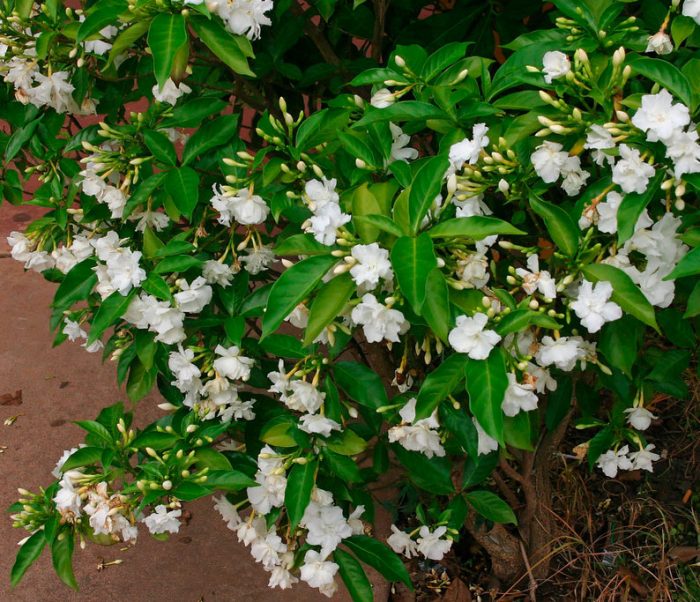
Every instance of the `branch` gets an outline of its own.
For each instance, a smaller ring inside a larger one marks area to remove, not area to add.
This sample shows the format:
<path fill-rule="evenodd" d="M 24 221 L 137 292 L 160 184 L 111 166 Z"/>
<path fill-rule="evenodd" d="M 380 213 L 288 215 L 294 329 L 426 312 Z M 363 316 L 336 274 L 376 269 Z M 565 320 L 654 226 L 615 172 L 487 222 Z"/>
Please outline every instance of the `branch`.
<path fill-rule="evenodd" d="M 372 49 L 371 56 L 375 61 L 380 62 L 382 57 L 382 45 L 385 28 L 385 16 L 391 0 L 374 0 L 375 18 L 373 36 L 371 44 Z"/>

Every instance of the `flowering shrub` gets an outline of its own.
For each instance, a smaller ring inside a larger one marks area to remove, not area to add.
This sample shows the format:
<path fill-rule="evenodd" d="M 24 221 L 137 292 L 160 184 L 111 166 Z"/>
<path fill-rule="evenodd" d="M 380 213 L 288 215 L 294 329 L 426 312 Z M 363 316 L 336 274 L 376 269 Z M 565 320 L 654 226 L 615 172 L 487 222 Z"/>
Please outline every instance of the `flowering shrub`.
<path fill-rule="evenodd" d="M 465 1 L 425 9 L 421 1 L 400 3 L 328 0 L 297 4 L 288 0 L 186 1 L 97 0 L 77 10 L 56 2 L 2 2 L 0 44 L 3 117 L 10 129 L 2 136 L 4 197 L 47 208 L 44 216 L 9 238 L 13 257 L 57 284 L 51 323 L 58 343 L 69 339 L 112 360 L 132 402 L 158 387 L 164 417 L 141 431 L 131 426 L 132 415 L 120 402 L 77 424 L 86 431 L 85 443 L 66 452 L 55 467 L 55 482 L 35 494 L 22 489 L 13 520 L 28 531 L 11 574 L 14 584 L 47 546 L 61 580 L 77 588 L 70 563 L 75 541 L 133 542 L 144 529 L 159 538 L 178 531 L 182 504 L 211 494 L 224 521 L 270 574 L 270 587 L 289 588 L 300 579 L 331 597 L 341 577 L 355 600 L 373 599 L 362 561 L 393 581 L 411 582 L 399 555 L 440 560 L 467 530 L 490 553 L 497 578 L 514 579 L 523 565 L 515 524 L 537 575 L 545 568 L 552 534 L 547 527 L 548 471 L 570 423 L 591 433 L 578 457 L 611 478 L 628 469 L 652 471 L 659 451 L 643 434 L 662 407 L 652 407 L 656 391 L 682 397 L 700 306 L 697 192 L 700 188 L 700 146 L 694 118 L 700 103 L 700 2 L 555 1 L 550 4 L 503 2 L 503 13 Z M 372 535 L 378 483 L 394 483 L 405 513 L 385 542 Z"/>

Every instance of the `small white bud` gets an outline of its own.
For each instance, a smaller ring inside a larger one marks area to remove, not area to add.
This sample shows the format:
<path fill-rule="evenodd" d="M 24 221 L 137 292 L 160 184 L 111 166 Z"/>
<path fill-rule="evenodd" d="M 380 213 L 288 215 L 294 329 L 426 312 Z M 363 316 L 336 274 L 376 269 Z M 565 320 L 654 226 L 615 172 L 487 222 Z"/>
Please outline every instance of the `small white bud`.
<path fill-rule="evenodd" d="M 173 486 L 173 485 L 172 481 L 168 480 L 166 480 L 162 482 L 162 488 L 167 491 L 171 490 Z"/>

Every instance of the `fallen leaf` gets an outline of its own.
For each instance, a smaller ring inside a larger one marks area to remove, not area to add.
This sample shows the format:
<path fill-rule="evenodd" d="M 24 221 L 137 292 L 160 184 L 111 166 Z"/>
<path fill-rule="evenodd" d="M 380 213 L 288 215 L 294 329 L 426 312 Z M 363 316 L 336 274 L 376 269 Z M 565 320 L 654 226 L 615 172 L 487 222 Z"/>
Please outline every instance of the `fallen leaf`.
<path fill-rule="evenodd" d="M 700 557 L 700 548 L 692 546 L 675 546 L 669 550 L 668 555 L 671 559 L 676 560 L 683 563 L 687 563 L 692 561 L 696 558 Z"/>
<path fill-rule="evenodd" d="M 22 393 L 22 389 L 18 389 L 14 394 L 8 393 L 0 395 L 0 405 L 7 406 L 17 406 L 23 404 Z"/>
<path fill-rule="evenodd" d="M 441 602 L 472 602 L 472 597 L 468 588 L 460 578 L 455 578 L 447 589 L 441 599 Z"/>

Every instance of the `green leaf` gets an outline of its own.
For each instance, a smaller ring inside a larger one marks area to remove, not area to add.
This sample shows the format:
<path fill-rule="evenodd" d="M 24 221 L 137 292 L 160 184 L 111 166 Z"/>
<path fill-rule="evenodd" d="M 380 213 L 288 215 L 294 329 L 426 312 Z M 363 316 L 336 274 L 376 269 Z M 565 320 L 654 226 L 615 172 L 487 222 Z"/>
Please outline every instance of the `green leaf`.
<path fill-rule="evenodd" d="M 426 283 L 428 275 L 438 265 L 432 241 L 426 232 L 417 237 L 402 237 L 397 239 L 391 251 L 391 261 L 401 291 L 411 305 L 415 312 L 420 315 L 426 293 Z"/>
<path fill-rule="evenodd" d="M 123 0 L 101 0 L 92 6 L 84 21 L 80 25 L 77 32 L 76 41 L 79 44 L 94 34 L 98 32 L 106 26 L 119 24 L 120 20 L 118 15 L 127 9 L 127 3 Z"/>
<path fill-rule="evenodd" d="M 471 491 L 464 494 L 467 501 L 476 511 L 480 515 L 495 523 L 512 524 L 517 524 L 517 520 L 513 511 L 507 503 L 498 496 L 488 491 L 481 490 L 477 491 Z"/>
<path fill-rule="evenodd" d="M 271 334 L 260 343 L 260 347 L 268 354 L 276 358 L 283 357 L 299 359 L 304 358 L 309 354 L 303 348 L 302 344 L 296 336 L 280 334 Z M 244 320 L 241 325 L 245 325 Z"/>
<path fill-rule="evenodd" d="M 300 302 L 308 297 L 331 267 L 337 262 L 337 258 L 328 255 L 310 257 L 299 262 L 284 271 L 272 286 L 268 303 L 262 322 L 263 330 L 261 339 L 274 332 Z"/>
<path fill-rule="evenodd" d="M 143 135 L 145 144 L 154 157 L 166 165 L 173 166 L 177 165 L 177 156 L 173 145 L 166 135 L 154 130 L 146 130 Z"/>
<path fill-rule="evenodd" d="M 157 451 L 170 448 L 179 440 L 178 436 L 172 433 L 161 432 L 153 430 L 150 430 L 139 433 L 135 439 L 130 443 L 130 448 L 135 449 L 144 449 L 148 447 L 152 448 Z"/>
<path fill-rule="evenodd" d="M 51 549 L 53 566 L 56 573 L 64 584 L 77 591 L 78 587 L 73 571 L 72 564 L 72 558 L 74 546 L 74 537 L 72 529 L 66 526 L 61 528 L 52 543 Z"/>
<path fill-rule="evenodd" d="M 700 281 L 695 284 L 695 285 L 689 297 L 687 304 L 686 310 L 683 316 L 685 319 L 696 316 L 700 314 Z"/>
<path fill-rule="evenodd" d="M 150 20 L 140 20 L 133 24 L 129 27 L 119 32 L 119 33 L 112 43 L 112 47 L 109 53 L 107 61 L 104 70 L 110 69 L 113 65 L 117 57 L 121 55 L 135 44 L 150 28 Z"/>
<path fill-rule="evenodd" d="M 173 272 L 184 272 L 192 268 L 201 266 L 201 260 L 195 257 L 184 255 L 176 256 L 167 257 L 158 263 L 154 269 L 156 274 L 165 274 Z"/>
<path fill-rule="evenodd" d="M 101 442 L 111 446 L 114 442 L 112 435 L 108 429 L 102 424 L 96 421 L 76 421 L 75 424 L 92 435 L 101 440 Z"/>
<path fill-rule="evenodd" d="M 599 349 L 603 354 L 610 365 L 620 370 L 630 378 L 632 375 L 632 368 L 637 358 L 638 349 L 645 327 L 636 319 L 628 315 L 623 315 L 622 318 L 604 325 L 601 331 L 599 343 Z"/>
<path fill-rule="evenodd" d="M 311 498 L 311 493 L 315 483 L 318 460 L 307 460 L 306 464 L 295 464 L 288 474 L 285 495 L 285 505 L 289 519 L 289 526 L 290 532 L 294 532 L 302 518 Z"/>
<path fill-rule="evenodd" d="M 426 297 L 421 311 L 433 332 L 436 336 L 446 343 L 450 325 L 450 303 L 449 290 L 446 279 L 438 268 L 434 268 L 428 275 L 426 282 Z"/>
<path fill-rule="evenodd" d="M 143 290 L 163 300 L 171 300 L 172 296 L 170 289 L 166 281 L 160 276 L 154 272 L 151 272 L 146 280 L 140 284 Z"/>
<path fill-rule="evenodd" d="M 358 128 L 365 127 L 373 123 L 387 121 L 395 122 L 406 121 L 425 121 L 431 119 L 443 119 L 447 118 L 446 113 L 434 105 L 429 103 L 408 100 L 410 101 L 401 101 L 382 109 L 371 107 L 367 108 L 363 117 L 352 126 Z"/>
<path fill-rule="evenodd" d="M 181 13 L 160 13 L 152 20 L 148 33 L 148 44 L 153 56 L 154 74 L 158 84 L 161 89 L 170 76 L 177 53 L 188 41 L 185 19 Z"/>
<path fill-rule="evenodd" d="M 333 553 L 333 558 L 338 565 L 340 574 L 351 596 L 353 602 L 373 602 L 374 599 L 372 587 L 360 563 L 350 554 L 337 547 Z"/>
<path fill-rule="evenodd" d="M 260 440 L 273 446 L 287 448 L 299 446 L 294 436 L 294 432 L 298 430 L 293 418 L 288 415 L 282 415 L 274 418 L 264 425 L 260 434 Z"/>
<path fill-rule="evenodd" d="M 131 363 L 129 374 L 127 381 L 126 389 L 127 395 L 131 401 L 138 401 L 147 395 L 152 389 L 155 382 L 156 373 L 154 369 L 149 370 L 138 360 Z"/>
<path fill-rule="evenodd" d="M 237 133 L 238 121 L 239 116 L 236 114 L 226 114 L 206 123 L 197 130 L 187 142 L 184 149 L 182 157 L 182 164 L 186 165 L 194 159 L 209 150 L 228 143 Z"/>
<path fill-rule="evenodd" d="M 679 15 L 673 19 L 671 26 L 671 32 L 673 40 L 675 46 L 678 47 L 694 32 L 696 25 L 695 21 L 690 17 Z"/>
<path fill-rule="evenodd" d="M 245 43 L 237 40 L 243 36 L 235 36 L 223 28 L 217 19 L 208 19 L 202 16 L 192 16 L 189 21 L 192 28 L 206 46 L 220 59 L 237 74 L 255 77 L 255 73 L 249 67 L 247 57 L 251 53 L 245 53 L 242 48 Z"/>
<path fill-rule="evenodd" d="M 52 304 L 54 308 L 61 311 L 67 309 L 76 302 L 87 298 L 91 292 L 97 281 L 97 277 L 93 270 L 96 264 L 95 258 L 90 257 L 74 266 L 66 275 L 56 291 Z"/>
<path fill-rule="evenodd" d="M 378 571 L 381 574 L 390 582 L 401 582 L 411 589 L 413 589 L 409 574 L 401 559 L 386 545 L 369 536 L 361 535 L 355 535 L 343 540 L 343 544 L 347 547 L 361 560 Z"/>
<path fill-rule="evenodd" d="M 232 467 L 230 462 L 226 456 L 213 448 L 203 447 L 196 450 L 194 456 L 194 460 L 199 468 L 207 468 L 212 471 L 231 471 Z M 209 479 L 207 479 L 207 485 L 211 485 Z"/>
<path fill-rule="evenodd" d="M 552 318 L 542 313 L 526 309 L 517 309 L 505 315 L 495 327 L 495 331 L 502 336 L 515 332 L 521 332 L 531 325 L 535 325 L 553 330 L 561 329 L 561 325 Z"/>
<path fill-rule="evenodd" d="M 664 280 L 674 280 L 685 277 L 695 275 L 700 273 L 700 246 L 693 249 L 682 258 L 671 273 L 664 277 Z"/>
<path fill-rule="evenodd" d="M 641 194 L 635 193 L 626 194 L 623 199 L 617 211 L 618 237 L 618 245 L 621 246 L 633 235 L 635 226 L 642 212 L 659 191 L 661 183 L 665 175 L 663 171 L 658 171 L 657 173 L 649 183 L 645 192 Z"/>
<path fill-rule="evenodd" d="M 296 132 L 296 146 L 299 151 L 304 151 L 310 148 L 331 140 L 335 140 L 337 132 L 345 128 L 349 119 L 350 111 L 346 109 L 334 108 L 328 108 L 315 113 L 303 120 Z"/>
<path fill-rule="evenodd" d="M 543 219 L 553 241 L 564 254 L 570 257 L 575 256 L 578 250 L 579 234 L 579 229 L 569 214 L 560 207 L 544 201 L 532 194 L 529 200 L 532 210 Z"/>
<path fill-rule="evenodd" d="M 100 447 L 82 447 L 73 453 L 66 461 L 60 471 L 64 473 L 75 468 L 92 465 L 98 463 L 101 459 L 102 453 L 104 449 Z"/>
<path fill-rule="evenodd" d="M 503 445 L 504 440 L 503 429 L 503 413 L 501 407 L 508 384 L 506 367 L 503 355 L 498 348 L 493 350 L 486 360 L 477 360 L 469 359 L 465 368 L 467 390 L 469 394 L 469 404 L 470 410 L 486 433 Z"/>
<path fill-rule="evenodd" d="M 412 233 L 416 233 L 423 219 L 428 212 L 442 188 L 445 173 L 449 164 L 448 158 L 441 156 L 435 156 L 425 161 L 416 174 L 411 186 L 408 199 L 409 226 Z"/>
<path fill-rule="evenodd" d="M 345 456 L 353 456 L 363 452 L 367 447 L 367 442 L 350 429 L 346 429 L 340 432 L 335 432 L 326 440 L 326 444 L 329 449 L 338 454 Z"/>
<path fill-rule="evenodd" d="M 210 495 L 212 492 L 211 488 L 189 481 L 186 481 L 179 484 L 171 493 L 172 496 L 184 501 L 190 501 Z"/>
<path fill-rule="evenodd" d="M 308 346 L 319 336 L 325 327 L 337 318 L 349 300 L 356 287 L 349 273 L 344 273 L 332 279 L 321 288 L 315 298 L 309 311 L 308 321 L 304 335 L 303 345 Z"/>
<path fill-rule="evenodd" d="M 225 491 L 234 492 L 240 491 L 246 488 L 258 485 L 258 483 L 247 475 L 239 471 L 229 469 L 227 470 L 215 470 L 208 473 L 207 484 L 211 488 Z"/>
<path fill-rule="evenodd" d="M 134 190 L 126 203 L 123 214 L 123 218 L 125 221 L 138 206 L 146 204 L 149 198 L 162 183 L 166 176 L 166 172 L 160 172 L 149 177 L 138 185 Z"/>
<path fill-rule="evenodd" d="M 326 255 L 330 253 L 332 248 L 316 241 L 314 237 L 310 234 L 300 234 L 295 234 L 281 241 L 274 249 L 276 256 L 303 255 L 317 255 L 321 254 Z"/>
<path fill-rule="evenodd" d="M 356 462 L 352 459 L 343 455 L 335 453 L 327 449 L 323 456 L 328 469 L 344 481 L 350 483 L 359 483 L 363 481 L 362 475 Z"/>
<path fill-rule="evenodd" d="M 437 76 L 443 71 L 464 57 L 467 48 L 472 42 L 452 42 L 442 46 L 427 58 L 423 66 L 421 73 L 421 79 L 428 82 Z"/>
<path fill-rule="evenodd" d="M 199 176 L 191 167 L 184 166 L 168 172 L 165 179 L 165 187 L 168 193 L 172 198 L 175 205 L 184 216 L 190 219 L 199 199 Z"/>
<path fill-rule="evenodd" d="M 362 405 L 372 409 L 376 409 L 388 404 L 388 398 L 381 379 L 370 367 L 354 362 L 343 361 L 333 364 L 333 374 L 336 382 L 349 397 Z"/>
<path fill-rule="evenodd" d="M 46 538 L 43 530 L 38 530 L 21 546 L 16 556 L 16 558 L 11 570 L 11 584 L 13 588 L 18 584 L 29 567 L 38 559 L 46 544 Z"/>
<path fill-rule="evenodd" d="M 525 232 L 500 219 L 486 216 L 473 216 L 469 217 L 453 218 L 434 225 L 427 233 L 432 238 L 467 238 L 472 240 L 479 241 L 489 236 L 496 235 L 523 235 Z"/>
<path fill-rule="evenodd" d="M 373 214 L 371 215 L 353 215 L 353 220 L 358 227 L 358 233 L 360 227 L 365 227 L 369 226 L 390 234 L 394 236 L 399 237 L 404 234 L 400 227 L 390 218 L 383 215 Z"/>
<path fill-rule="evenodd" d="M 613 288 L 612 300 L 620 306 L 624 312 L 633 316 L 642 322 L 658 331 L 658 327 L 653 306 L 649 302 L 644 295 L 627 274 L 618 268 L 604 264 L 591 264 L 582 268 L 583 273 L 587 279 L 593 282 L 602 281 L 609 281 Z"/>
<path fill-rule="evenodd" d="M 376 241 L 379 236 L 379 229 L 370 221 L 363 221 L 361 218 L 367 215 L 374 215 L 379 216 L 383 213 L 381 203 L 369 189 L 366 183 L 353 190 L 352 197 L 352 217 L 358 234 L 364 244 L 369 244 Z M 391 221 L 388 217 L 387 220 Z"/>
<path fill-rule="evenodd" d="M 454 492 L 454 487 L 451 477 L 451 462 L 446 458 L 436 457 L 430 458 L 419 452 L 408 451 L 398 444 L 394 444 L 392 448 L 399 461 L 405 468 L 409 479 L 419 488 L 436 495 L 448 495 Z"/>
<path fill-rule="evenodd" d="M 628 55 L 626 60 L 627 64 L 631 65 L 634 72 L 646 77 L 652 81 L 667 89 L 671 92 L 687 106 L 692 107 L 692 88 L 686 76 L 676 67 L 671 63 L 665 60 L 637 55 Z"/>
<path fill-rule="evenodd" d="M 463 354 L 453 354 L 441 362 L 436 369 L 428 374 L 418 393 L 416 405 L 416 421 L 429 417 L 442 401 L 456 389 L 465 376 L 464 371 L 469 358 Z"/>
<path fill-rule="evenodd" d="M 33 136 L 38 125 L 44 117 L 43 113 L 42 115 L 14 131 L 5 148 L 5 162 L 8 163 L 17 155 L 24 146 Z"/>
<path fill-rule="evenodd" d="M 92 321 L 87 343 L 89 345 L 99 339 L 106 329 L 110 326 L 124 314 L 136 293 L 136 289 L 132 289 L 127 295 L 123 295 L 118 291 L 116 291 L 103 300 Z"/>
<path fill-rule="evenodd" d="M 484 482 L 488 478 L 499 463 L 499 455 L 496 451 L 491 453 L 479 455 L 468 455 L 464 465 L 463 479 L 462 484 L 463 489 L 469 488 Z"/>

